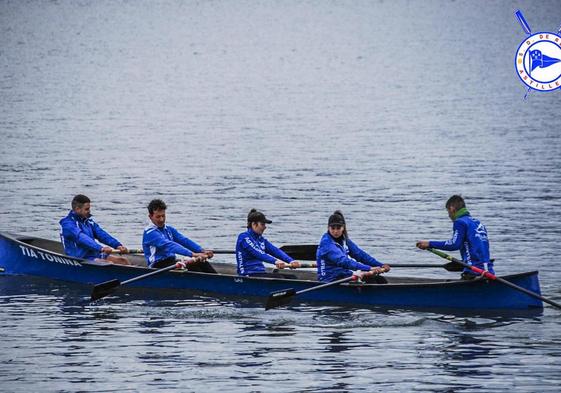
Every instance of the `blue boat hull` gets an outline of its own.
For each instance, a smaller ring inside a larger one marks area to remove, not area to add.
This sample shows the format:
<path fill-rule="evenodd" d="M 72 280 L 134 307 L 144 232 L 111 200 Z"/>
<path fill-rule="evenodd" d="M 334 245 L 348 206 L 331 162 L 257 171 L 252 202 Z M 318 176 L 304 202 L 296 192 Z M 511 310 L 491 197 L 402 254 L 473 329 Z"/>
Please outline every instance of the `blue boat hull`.
<path fill-rule="evenodd" d="M 544 308 L 541 301 L 495 281 L 481 280 L 472 281 L 399 278 L 388 275 L 389 284 L 343 284 L 320 290 L 308 292 L 298 296 L 298 301 L 325 302 L 339 304 L 416 308 L 501 309 L 522 310 L 532 308 Z M 0 274 L 11 275 L 28 275 L 92 285 L 115 279 L 122 281 L 144 274 L 151 270 L 143 267 L 113 265 L 109 263 L 85 261 L 67 256 L 35 244 L 47 244 L 56 242 L 35 238 L 0 233 Z M 171 271 L 129 284 L 130 286 L 160 289 L 184 289 L 200 291 L 209 294 L 222 294 L 240 297 L 268 297 L 271 292 L 289 288 L 299 291 L 319 284 L 308 277 L 303 279 L 249 278 L 225 273 L 213 274 L 183 271 Z M 540 295 L 538 271 L 502 276 L 502 278 Z M 220 273 L 219 265 L 227 266 L 227 264 L 213 264 Z"/>

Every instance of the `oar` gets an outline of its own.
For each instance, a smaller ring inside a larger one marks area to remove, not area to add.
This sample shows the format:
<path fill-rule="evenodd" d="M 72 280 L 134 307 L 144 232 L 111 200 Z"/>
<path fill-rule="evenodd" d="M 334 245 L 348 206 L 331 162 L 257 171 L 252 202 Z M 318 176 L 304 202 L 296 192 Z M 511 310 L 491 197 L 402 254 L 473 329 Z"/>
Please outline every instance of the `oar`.
<path fill-rule="evenodd" d="M 352 275 L 342 279 L 327 283 L 319 285 L 306 289 L 296 292 L 295 289 L 291 288 L 270 293 L 265 305 L 265 309 L 267 310 L 289 304 L 292 300 L 293 297 L 304 293 L 332 286 L 351 281 L 357 280 L 358 276 Z"/>
<path fill-rule="evenodd" d="M 392 269 L 395 268 L 443 268 L 448 271 L 453 272 L 458 272 L 463 270 L 462 266 L 454 262 L 449 262 L 445 264 L 388 264 Z"/>
<path fill-rule="evenodd" d="M 451 272 L 459 272 L 463 270 L 463 266 L 454 262 L 449 262 L 445 264 L 390 264 L 390 268 L 443 268 Z M 314 263 L 311 264 L 301 263 L 300 268 L 314 268 L 318 265 Z M 292 269 L 294 268 L 287 267 L 287 269 Z"/>
<path fill-rule="evenodd" d="M 194 260 L 184 260 L 173 265 L 154 271 L 145 274 L 122 282 L 117 279 L 110 280 L 94 286 L 91 295 L 91 302 L 102 298 L 110 294 L 122 285 L 125 285 L 137 281 L 168 271 L 175 269 L 182 269 L 186 268 L 187 264 L 194 262 Z"/>
<path fill-rule="evenodd" d="M 285 245 L 280 247 L 280 251 L 281 250 L 293 258 L 297 260 L 316 260 L 316 255 L 317 245 Z M 235 250 L 217 249 L 219 250 L 212 250 L 214 254 L 236 254 Z"/>
<path fill-rule="evenodd" d="M 117 249 L 113 249 L 111 252 L 111 254 L 142 254 L 145 252 L 141 249 L 128 249 L 128 252 L 121 252 L 121 251 Z"/>
<path fill-rule="evenodd" d="M 443 258 L 461 265 L 471 270 L 475 273 L 482 275 L 489 279 L 497 281 L 512 288 L 522 292 L 532 297 L 536 298 L 553 306 L 557 308 L 561 309 L 561 304 L 546 298 L 532 291 L 526 289 L 510 282 L 491 273 L 470 265 L 447 254 L 438 250 L 432 248 L 428 248 L 427 250 Z"/>
<path fill-rule="evenodd" d="M 300 263 L 300 266 L 297 268 L 290 267 L 290 266 L 287 262 L 287 266 L 285 268 L 277 269 L 279 270 L 288 269 L 292 269 L 309 268 L 313 268 L 317 267 L 317 264 L 315 263 Z"/>
<path fill-rule="evenodd" d="M 272 292 L 269 296 L 265 305 L 266 310 L 289 304 L 294 296 L 296 296 L 308 292 L 321 289 L 332 286 L 351 281 L 356 281 L 359 277 L 356 273 L 352 275 L 342 279 L 327 283 L 319 285 L 296 292 L 293 288 Z M 373 272 L 362 272 L 361 277 L 370 276 L 374 274 Z"/>

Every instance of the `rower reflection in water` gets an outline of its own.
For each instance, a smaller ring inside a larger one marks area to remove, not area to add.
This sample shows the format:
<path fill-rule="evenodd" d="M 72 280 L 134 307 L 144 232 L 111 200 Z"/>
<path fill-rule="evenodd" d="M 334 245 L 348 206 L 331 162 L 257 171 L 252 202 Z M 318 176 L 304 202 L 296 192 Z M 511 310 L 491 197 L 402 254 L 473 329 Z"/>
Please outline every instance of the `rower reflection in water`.
<path fill-rule="evenodd" d="M 86 195 L 78 194 L 73 199 L 71 203 L 71 210 L 66 217 L 60 220 L 60 235 L 62 243 L 64 247 L 65 254 L 74 257 L 92 260 L 99 259 L 116 264 L 129 265 L 129 261 L 125 257 L 110 255 L 114 248 L 123 253 L 129 252 L 119 241 L 101 228 L 94 220 L 90 212 L 91 208 L 91 201 Z M 105 247 L 99 244 L 95 240 L 107 245 Z"/>
<path fill-rule="evenodd" d="M 198 263 L 189 265 L 187 270 L 211 273 L 217 273 L 214 269 L 207 261 L 208 258 L 212 258 L 214 254 L 211 250 L 205 250 L 199 245 L 182 234 L 173 227 L 165 224 L 167 206 L 161 199 L 153 199 L 148 206 L 149 217 L 151 224 L 145 228 L 142 242 L 144 254 L 149 267 L 158 269 L 173 265 L 177 262 L 175 254 L 191 257 Z"/>
<path fill-rule="evenodd" d="M 293 268 L 297 268 L 302 265 L 268 241 L 263 235 L 267 225 L 273 222 L 267 219 L 263 213 L 253 209 L 249 212 L 247 219 L 247 231 L 241 233 L 238 237 L 236 245 L 236 249 L 237 271 L 239 275 L 246 276 L 253 276 L 283 278 L 296 278 L 292 275 L 276 273 L 267 273 L 263 263 L 274 264 L 279 270 L 288 267 Z"/>
<path fill-rule="evenodd" d="M 387 280 L 378 274 L 390 271 L 390 266 L 380 262 L 357 246 L 348 236 L 345 219 L 341 211 L 337 210 L 328 218 L 328 230 L 321 239 L 317 251 L 317 266 L 318 280 L 324 282 L 329 282 L 341 279 L 353 275 L 353 270 L 358 270 L 370 273 L 362 277 L 364 281 L 372 283 L 387 283 Z"/>
<path fill-rule="evenodd" d="M 417 247 L 421 249 L 433 248 L 450 251 L 460 250 L 463 262 L 494 274 L 493 263 L 490 258 L 489 242 L 486 228 L 481 222 L 471 216 L 466 207 L 464 199 L 459 195 L 452 195 L 445 204 L 449 217 L 453 222 L 453 233 L 452 238 L 446 241 L 435 241 L 421 240 L 416 243 Z M 469 268 L 464 268 L 461 278 L 466 280 L 470 280 L 478 277 Z"/>

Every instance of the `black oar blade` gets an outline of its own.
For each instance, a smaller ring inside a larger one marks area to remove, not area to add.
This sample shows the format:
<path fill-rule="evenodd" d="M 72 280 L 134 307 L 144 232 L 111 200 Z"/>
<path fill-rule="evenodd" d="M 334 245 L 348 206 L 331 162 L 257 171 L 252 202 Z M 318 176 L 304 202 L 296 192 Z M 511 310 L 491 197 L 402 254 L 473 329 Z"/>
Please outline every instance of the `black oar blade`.
<path fill-rule="evenodd" d="M 121 281 L 114 279 L 94 286 L 91 296 L 91 302 L 102 298 L 112 293 L 115 289 L 121 285 Z"/>
<path fill-rule="evenodd" d="M 453 272 L 459 272 L 463 271 L 464 267 L 460 264 L 452 261 L 453 262 L 451 262 L 444 264 L 444 268 L 448 271 Z"/>
<path fill-rule="evenodd" d="M 316 260 L 317 245 L 285 245 L 279 248 L 295 260 Z"/>
<path fill-rule="evenodd" d="M 292 288 L 289 289 L 273 292 L 270 294 L 265 305 L 265 309 L 267 310 L 289 304 L 296 293 L 296 291 Z"/>

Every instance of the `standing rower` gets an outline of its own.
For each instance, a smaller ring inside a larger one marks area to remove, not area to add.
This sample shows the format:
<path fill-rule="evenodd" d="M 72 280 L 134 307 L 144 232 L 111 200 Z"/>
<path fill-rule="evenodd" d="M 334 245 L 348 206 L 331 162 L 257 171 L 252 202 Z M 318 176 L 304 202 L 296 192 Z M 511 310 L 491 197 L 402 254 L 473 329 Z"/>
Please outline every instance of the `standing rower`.
<path fill-rule="evenodd" d="M 459 195 L 452 195 L 445 204 L 449 217 L 453 222 L 453 231 L 452 238 L 446 241 L 435 241 L 421 240 L 416 243 L 417 247 L 421 249 L 433 248 L 450 251 L 460 250 L 462 260 L 466 263 L 494 274 L 493 263 L 490 258 L 490 254 L 488 234 L 484 225 L 478 220 L 472 217 L 466 207 L 464 199 Z M 469 269 L 465 267 L 461 275 L 462 279 L 469 280 L 478 277 Z"/>

